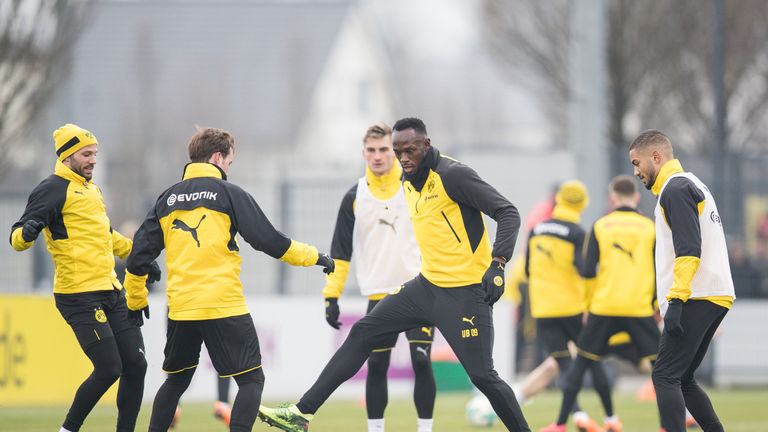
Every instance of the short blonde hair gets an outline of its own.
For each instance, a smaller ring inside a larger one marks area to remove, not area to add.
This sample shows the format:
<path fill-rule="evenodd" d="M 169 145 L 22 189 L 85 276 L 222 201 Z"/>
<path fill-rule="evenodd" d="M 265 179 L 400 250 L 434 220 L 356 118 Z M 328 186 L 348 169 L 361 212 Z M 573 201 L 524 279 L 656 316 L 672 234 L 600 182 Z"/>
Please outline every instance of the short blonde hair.
<path fill-rule="evenodd" d="M 364 137 L 363 142 L 367 141 L 370 138 L 374 138 L 376 139 L 392 135 L 392 130 L 390 126 L 383 122 L 378 122 L 367 129 Z"/>

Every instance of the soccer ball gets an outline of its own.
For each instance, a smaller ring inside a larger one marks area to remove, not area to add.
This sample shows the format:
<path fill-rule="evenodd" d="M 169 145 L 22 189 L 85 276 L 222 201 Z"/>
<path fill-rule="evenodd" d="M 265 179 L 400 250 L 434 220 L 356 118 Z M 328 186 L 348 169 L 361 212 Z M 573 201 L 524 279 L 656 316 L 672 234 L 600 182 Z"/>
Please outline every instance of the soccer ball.
<path fill-rule="evenodd" d="M 466 404 L 465 415 L 468 422 L 475 427 L 491 427 L 497 422 L 498 418 L 488 399 L 483 395 L 476 395 Z"/>

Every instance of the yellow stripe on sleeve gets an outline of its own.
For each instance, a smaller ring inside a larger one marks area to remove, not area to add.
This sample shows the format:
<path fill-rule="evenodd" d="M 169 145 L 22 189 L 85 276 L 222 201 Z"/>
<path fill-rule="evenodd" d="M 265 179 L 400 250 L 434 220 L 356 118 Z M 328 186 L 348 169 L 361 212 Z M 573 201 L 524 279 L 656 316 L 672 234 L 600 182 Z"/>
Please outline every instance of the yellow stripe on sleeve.
<path fill-rule="evenodd" d="M 288 249 L 280 259 L 282 261 L 295 266 L 303 266 L 305 267 L 315 265 L 317 262 L 319 254 L 317 248 L 304 243 L 292 240 Z"/>
<path fill-rule="evenodd" d="M 673 284 L 666 298 L 669 300 L 677 298 L 684 302 L 687 301 L 691 294 L 691 282 L 700 264 L 700 258 L 691 256 L 682 256 L 676 258 L 674 262 L 673 279 Z"/>
<path fill-rule="evenodd" d="M 347 279 L 350 268 L 350 262 L 345 260 L 335 259 L 335 269 L 333 273 L 326 275 L 326 284 L 322 291 L 323 298 L 339 298 L 343 292 L 346 279 Z"/>

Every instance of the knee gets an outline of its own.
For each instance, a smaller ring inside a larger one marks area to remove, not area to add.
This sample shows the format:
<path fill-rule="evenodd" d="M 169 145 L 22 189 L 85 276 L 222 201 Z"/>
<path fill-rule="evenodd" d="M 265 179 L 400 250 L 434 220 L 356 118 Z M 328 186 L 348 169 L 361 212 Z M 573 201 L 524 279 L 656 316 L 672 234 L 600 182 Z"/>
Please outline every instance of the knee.
<path fill-rule="evenodd" d="M 680 378 L 673 376 L 663 369 L 656 367 L 652 370 L 651 376 L 654 387 L 675 385 L 680 386 L 681 382 Z"/>
<path fill-rule="evenodd" d="M 123 360 L 122 374 L 125 376 L 140 378 L 142 378 L 146 375 L 147 367 L 147 362 L 144 356 L 137 354 L 129 359 Z"/>
<path fill-rule="evenodd" d="M 429 374 L 432 370 L 432 365 L 430 357 L 418 351 L 411 359 L 414 372 L 417 375 Z M 429 346 L 425 349 L 429 350 Z"/>
<path fill-rule="evenodd" d="M 263 386 L 265 382 L 265 376 L 262 368 L 260 368 L 250 371 L 246 373 L 234 376 L 234 379 L 238 385 L 238 387 L 242 387 L 246 385 L 251 385 L 255 384 L 261 386 Z"/>
<path fill-rule="evenodd" d="M 369 356 L 368 361 L 368 375 L 374 377 L 386 377 L 390 362 L 390 353 L 388 350 L 387 352 L 373 353 Z"/>
<path fill-rule="evenodd" d="M 118 361 L 107 364 L 98 365 L 94 367 L 93 373 L 95 377 L 106 382 L 114 383 L 120 376 L 122 372 L 122 362 L 118 360 Z"/>
<path fill-rule="evenodd" d="M 469 374 L 470 380 L 476 387 L 482 391 L 489 388 L 499 381 L 500 379 L 496 371 L 492 369 L 480 372 L 474 373 L 474 372 Z"/>

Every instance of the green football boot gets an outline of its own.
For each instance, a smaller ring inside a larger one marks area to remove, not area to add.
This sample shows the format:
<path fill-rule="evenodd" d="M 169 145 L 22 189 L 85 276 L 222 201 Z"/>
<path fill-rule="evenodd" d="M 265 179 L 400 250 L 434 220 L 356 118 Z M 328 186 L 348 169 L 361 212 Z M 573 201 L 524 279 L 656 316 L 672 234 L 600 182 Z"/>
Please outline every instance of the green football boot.
<path fill-rule="evenodd" d="M 308 432 L 309 424 L 314 415 L 301 413 L 295 404 L 287 404 L 276 408 L 270 408 L 262 405 L 259 407 L 258 418 L 269 425 L 287 432 Z"/>

